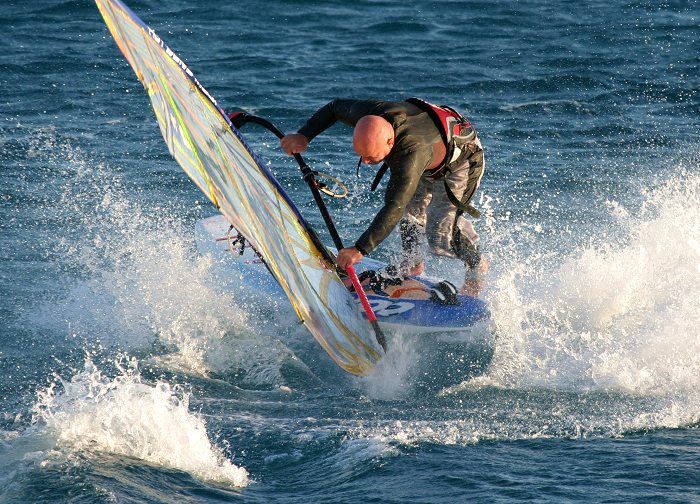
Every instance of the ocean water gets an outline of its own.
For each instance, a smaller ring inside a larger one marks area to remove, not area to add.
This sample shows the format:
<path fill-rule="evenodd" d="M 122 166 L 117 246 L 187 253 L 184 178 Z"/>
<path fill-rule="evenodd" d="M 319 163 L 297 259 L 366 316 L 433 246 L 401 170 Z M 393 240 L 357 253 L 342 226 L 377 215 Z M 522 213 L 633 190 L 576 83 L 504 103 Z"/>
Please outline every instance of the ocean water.
<path fill-rule="evenodd" d="M 627 502 L 700 502 L 700 7 L 696 1 L 485 2 L 291 1 L 208 2 L 135 0 L 128 5 L 180 55 L 224 108 L 249 110 L 292 132 L 318 107 L 335 97 L 398 99 L 415 96 L 456 107 L 473 119 L 486 149 L 487 171 L 477 200 L 484 215 L 477 223 L 491 267 L 483 297 L 491 304 L 496 342 L 491 354 L 453 349 L 438 357 L 430 340 L 393 335 L 390 354 L 376 376 L 358 380 L 337 369 L 298 323 L 278 315 L 273 303 L 252 303 L 236 289 L 220 289 L 211 258 L 196 254 L 193 223 L 216 212 L 169 156 L 143 89 L 119 52 L 93 2 L 1 0 L 0 7 L 0 321 L 0 503 L 149 503 L 278 502 L 282 503 Z M 353 193 L 349 200 L 329 202 L 342 236 L 351 241 L 363 230 L 380 204 L 381 195 L 368 193 L 373 171 L 365 166 L 357 179 L 349 129 L 337 125 L 315 140 L 306 158 L 315 167 L 345 179 Z M 251 127 L 249 140 L 313 224 L 322 225 L 292 161 L 280 154 L 275 140 Z M 455 264 L 431 261 L 429 271 L 438 277 L 455 273 Z M 384 260 L 396 253 L 399 241 L 393 236 L 375 254 Z"/>

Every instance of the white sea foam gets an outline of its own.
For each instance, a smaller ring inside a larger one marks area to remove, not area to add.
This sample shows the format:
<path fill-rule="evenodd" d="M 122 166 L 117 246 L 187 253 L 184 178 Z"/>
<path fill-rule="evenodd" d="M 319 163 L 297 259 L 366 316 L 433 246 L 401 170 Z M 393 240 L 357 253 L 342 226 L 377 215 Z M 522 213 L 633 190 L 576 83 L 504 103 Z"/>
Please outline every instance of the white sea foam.
<path fill-rule="evenodd" d="M 209 439 L 204 419 L 189 410 L 189 394 L 163 381 L 151 385 L 143 382 L 134 360 L 122 360 L 119 364 L 120 374 L 113 379 L 106 376 L 87 358 L 84 370 L 68 380 L 60 380 L 50 388 L 40 393 L 35 409 L 36 421 L 49 433 L 55 436 L 59 448 L 71 452 L 105 452 L 133 457 L 161 466 L 183 470 L 200 479 L 238 487 L 248 484 L 247 470 L 231 463 Z"/>
<path fill-rule="evenodd" d="M 293 357 L 292 353 L 250 318 L 255 311 L 234 289 L 220 290 L 213 275 L 211 258 L 199 257 L 193 247 L 193 226 L 185 225 L 179 215 L 176 201 L 164 208 L 126 187 L 118 172 L 104 163 L 94 163 L 68 142 L 59 140 L 51 131 L 37 135 L 32 152 L 45 157 L 47 169 L 61 174 L 63 185 L 56 205 L 45 210 L 54 218 L 74 223 L 65 229 L 58 226 L 55 250 L 60 253 L 60 262 L 71 271 L 78 271 L 81 277 L 61 286 L 62 291 L 34 312 L 34 324 L 71 337 L 84 346 L 114 346 L 128 351 L 149 350 L 157 341 L 163 364 L 197 374 L 239 372 L 251 383 L 279 385 L 283 381 L 280 375 L 281 362 Z M 77 236 L 70 236 L 77 229 Z"/>
<path fill-rule="evenodd" d="M 685 172 L 664 186 L 648 194 L 645 206 L 634 219 L 618 204 L 609 205 L 628 235 L 617 244 L 601 243 L 594 244 L 563 260 L 560 266 L 552 271 L 545 271 L 533 264 L 514 264 L 498 280 L 491 299 L 500 337 L 490 374 L 497 382 L 517 386 L 572 387 L 576 389 L 619 389 L 627 392 L 665 394 L 682 390 L 693 394 L 700 384 L 700 308 L 697 302 L 700 297 L 700 175 Z"/>
<path fill-rule="evenodd" d="M 696 425 L 700 420 L 700 224 L 700 174 L 683 172 L 644 196 L 645 203 L 639 211 L 631 212 L 618 202 L 608 202 L 616 239 L 602 226 L 609 236 L 592 242 L 563 257 L 536 250 L 529 255 L 502 253 L 495 262 L 495 280 L 487 291 L 498 332 L 494 358 L 486 374 L 439 391 L 438 398 L 465 398 L 468 407 L 471 396 L 478 396 L 484 412 L 466 409 L 462 418 L 432 421 L 419 420 L 384 422 L 351 430 L 353 436 L 373 438 L 387 445 L 425 442 L 467 444 L 486 440 L 558 437 L 619 436 L 631 431 Z M 529 257 L 529 261 L 507 261 L 509 257 Z"/>
<path fill-rule="evenodd" d="M 409 376 L 417 359 L 417 351 L 415 339 L 407 337 L 398 332 L 394 331 L 387 338 L 389 347 L 387 353 L 377 365 L 372 375 L 358 379 L 369 396 L 376 399 L 390 400 L 400 397 L 410 390 L 410 384 Z"/>

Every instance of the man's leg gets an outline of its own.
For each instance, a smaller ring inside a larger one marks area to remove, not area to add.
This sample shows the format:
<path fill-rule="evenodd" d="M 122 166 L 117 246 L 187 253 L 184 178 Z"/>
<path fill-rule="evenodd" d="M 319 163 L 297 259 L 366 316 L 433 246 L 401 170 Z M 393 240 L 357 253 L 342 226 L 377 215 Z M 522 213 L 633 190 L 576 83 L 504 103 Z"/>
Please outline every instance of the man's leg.
<path fill-rule="evenodd" d="M 433 197 L 433 180 L 423 176 L 419 183 L 415 194 L 407 206 L 399 226 L 403 252 L 403 256 L 401 262 L 397 268 L 397 274 L 403 276 L 412 276 L 421 274 L 424 270 L 424 260 L 422 246 L 422 238 L 425 234 L 426 216 L 426 210 Z"/>
<path fill-rule="evenodd" d="M 469 164 L 466 159 L 465 162 L 453 167 L 444 180 L 437 180 L 432 200 L 426 211 L 426 235 L 431 252 L 437 256 L 456 257 L 452 246 L 452 240 L 453 230 L 457 216 L 457 209 L 447 195 L 444 185 L 448 186 L 452 192 L 458 199 L 462 199 L 469 181 Z"/>
<path fill-rule="evenodd" d="M 481 255 L 477 242 L 479 238 L 471 222 L 459 215 L 457 209 L 450 201 L 443 187 L 441 191 L 436 190 L 432 201 L 427 210 L 426 227 L 426 233 L 432 254 L 458 258 L 465 263 L 466 270 L 465 285 L 463 289 L 467 294 L 476 295 L 474 286 L 482 286 L 481 277 L 488 267 L 486 262 L 482 260 Z M 466 157 L 463 162 L 453 167 L 445 179 L 446 183 L 453 193 L 464 205 L 468 204 L 473 197 L 480 183 L 484 169 L 484 157 L 479 140 L 469 146 Z"/>
<path fill-rule="evenodd" d="M 456 221 L 453 238 L 453 247 L 455 251 L 455 255 L 465 263 L 465 277 L 463 285 L 460 292 L 477 298 L 483 287 L 484 281 L 483 279 L 488 269 L 488 262 L 482 255 L 478 245 L 479 236 L 475 230 L 473 224 L 461 215 Z"/>
<path fill-rule="evenodd" d="M 477 243 L 479 239 L 479 235 L 475 230 L 473 224 L 463 216 L 459 215 L 454 222 L 450 241 L 451 249 L 456 257 L 464 261 L 468 270 L 476 268 L 481 260 L 481 254 Z M 478 141 L 471 145 L 471 150 L 464 166 L 468 175 L 468 179 L 463 193 L 461 197 L 461 202 L 466 205 L 470 202 L 479 187 L 484 170 L 484 160 L 483 151 Z"/>
<path fill-rule="evenodd" d="M 483 278 L 488 269 L 488 263 L 481 253 L 478 243 L 479 237 L 470 221 L 461 216 L 455 222 L 452 244 L 456 256 L 465 262 L 466 269 L 464 282 L 461 292 L 468 295 L 477 297 L 483 287 Z M 471 150 L 469 158 L 469 180 L 461 201 L 466 204 L 471 200 L 480 184 L 485 168 L 485 160 L 483 151 L 478 138 Z"/>

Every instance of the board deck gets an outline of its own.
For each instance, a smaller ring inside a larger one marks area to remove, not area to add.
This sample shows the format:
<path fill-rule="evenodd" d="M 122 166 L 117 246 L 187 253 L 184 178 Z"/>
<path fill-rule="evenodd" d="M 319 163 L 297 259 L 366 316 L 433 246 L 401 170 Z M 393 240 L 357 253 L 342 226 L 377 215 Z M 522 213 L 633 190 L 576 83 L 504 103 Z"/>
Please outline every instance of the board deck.
<path fill-rule="evenodd" d="M 371 290 L 366 290 L 367 297 L 382 327 L 407 333 L 437 333 L 456 332 L 490 323 L 490 312 L 486 303 L 480 299 L 464 295 L 458 295 L 460 305 L 447 305 L 431 300 L 428 292 L 437 280 L 421 276 L 408 278 L 402 285 L 385 288 L 384 296 Z M 236 231 L 230 230 L 230 226 L 224 217 L 219 215 L 199 221 L 196 225 L 196 237 L 198 251 L 203 254 L 212 254 L 218 265 L 229 274 L 244 278 L 244 282 L 254 285 L 262 295 L 279 297 L 283 296 L 282 290 L 252 247 L 235 243 Z M 355 266 L 358 273 L 368 270 L 378 270 L 386 265 L 380 262 L 367 257 Z"/>

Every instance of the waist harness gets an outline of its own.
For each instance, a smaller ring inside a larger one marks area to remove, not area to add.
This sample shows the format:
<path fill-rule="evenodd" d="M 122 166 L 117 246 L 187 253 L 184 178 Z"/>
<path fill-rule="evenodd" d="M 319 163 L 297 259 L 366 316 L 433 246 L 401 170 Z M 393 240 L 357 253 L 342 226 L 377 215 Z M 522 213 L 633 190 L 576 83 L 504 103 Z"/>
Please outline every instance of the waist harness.
<path fill-rule="evenodd" d="M 476 130 L 469 120 L 454 109 L 445 105 L 436 105 L 418 98 L 408 98 L 406 102 L 413 104 L 428 114 L 435 124 L 446 146 L 446 154 L 442 163 L 437 167 L 423 172 L 428 176 L 436 179 L 447 174 L 450 169 L 450 164 L 459 159 L 464 151 L 464 147 L 475 141 L 477 137 Z M 445 181 L 444 185 L 449 201 L 460 210 L 476 218 L 480 217 L 480 212 L 472 206 L 463 204 L 452 191 Z M 385 162 L 379 169 L 371 186 L 371 191 L 375 190 L 389 167 Z"/>
<path fill-rule="evenodd" d="M 463 147 L 476 139 L 476 130 L 468 119 L 451 107 L 444 105 L 435 105 L 421 99 L 415 98 L 409 98 L 406 102 L 413 104 L 428 114 L 435 124 L 441 135 L 446 147 L 446 155 L 442 163 L 437 167 L 431 170 L 426 171 L 429 176 L 435 178 L 453 162 L 459 158 L 463 151 Z"/>

